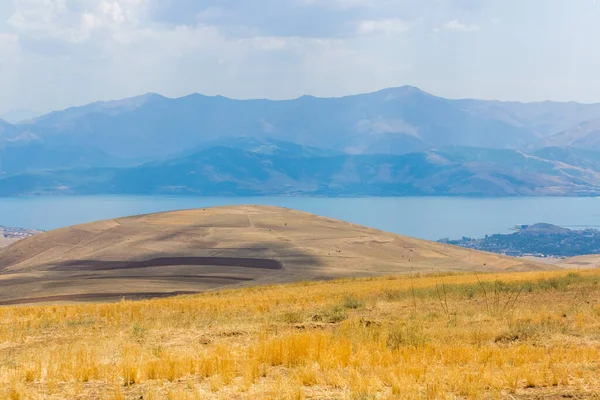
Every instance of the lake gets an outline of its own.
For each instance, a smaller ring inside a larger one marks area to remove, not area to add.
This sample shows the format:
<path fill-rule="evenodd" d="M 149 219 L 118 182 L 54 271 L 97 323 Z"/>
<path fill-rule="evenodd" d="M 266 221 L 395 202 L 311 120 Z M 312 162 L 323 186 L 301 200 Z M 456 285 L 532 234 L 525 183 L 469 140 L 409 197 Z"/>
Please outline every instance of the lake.
<path fill-rule="evenodd" d="M 288 207 L 369 226 L 405 235 L 432 240 L 443 238 L 481 237 L 487 234 L 508 233 L 514 225 L 545 222 L 568 227 L 600 227 L 600 198 L 537 197 L 533 198 L 467 198 L 445 197 L 361 198 L 256 197 L 189 197 L 149 196 L 94 196 L 70 197 L 50 196 L 46 197 L 0 198 L 0 225 L 49 230 L 71 225 L 98 220 L 138 214 L 172 210 L 238 204 L 258 204 Z"/>

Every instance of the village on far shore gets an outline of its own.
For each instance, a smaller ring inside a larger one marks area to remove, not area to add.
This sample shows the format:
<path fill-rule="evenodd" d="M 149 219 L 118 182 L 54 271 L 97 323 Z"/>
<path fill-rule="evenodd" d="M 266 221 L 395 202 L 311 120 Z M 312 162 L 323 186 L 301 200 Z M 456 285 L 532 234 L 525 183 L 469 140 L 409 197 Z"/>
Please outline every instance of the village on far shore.
<path fill-rule="evenodd" d="M 7 246 L 16 241 L 27 238 L 42 232 L 41 230 L 29 229 L 24 228 L 12 227 L 0 226 L 0 248 Z"/>
<path fill-rule="evenodd" d="M 483 238 L 474 238 L 466 237 L 456 240 L 443 239 L 438 242 L 484 251 L 492 252 L 514 257 L 565 258 L 593 254 L 600 254 L 600 230 L 591 228 L 579 229 L 570 229 L 546 223 L 540 223 L 532 225 L 519 225 L 514 228 L 515 233 L 487 235 Z"/>

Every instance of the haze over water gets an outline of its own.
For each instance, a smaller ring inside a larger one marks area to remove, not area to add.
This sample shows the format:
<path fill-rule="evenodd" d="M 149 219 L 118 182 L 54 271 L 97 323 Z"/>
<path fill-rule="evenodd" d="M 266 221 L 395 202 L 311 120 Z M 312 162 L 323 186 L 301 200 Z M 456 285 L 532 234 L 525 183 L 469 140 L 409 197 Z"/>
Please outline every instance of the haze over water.
<path fill-rule="evenodd" d="M 535 198 L 460 198 L 438 197 L 368 198 L 253 197 L 178 197 L 156 196 L 106 196 L 64 197 L 46 197 L 0 198 L 0 225 L 49 230 L 76 224 L 130 215 L 182 209 L 239 204 L 261 204 L 287 207 L 323 215 L 409 236 L 432 240 L 443 238 L 481 237 L 487 234 L 508 233 L 515 224 L 529 224 L 545 222 L 568 227 L 600 227 L 600 198 L 539 197 Z"/>

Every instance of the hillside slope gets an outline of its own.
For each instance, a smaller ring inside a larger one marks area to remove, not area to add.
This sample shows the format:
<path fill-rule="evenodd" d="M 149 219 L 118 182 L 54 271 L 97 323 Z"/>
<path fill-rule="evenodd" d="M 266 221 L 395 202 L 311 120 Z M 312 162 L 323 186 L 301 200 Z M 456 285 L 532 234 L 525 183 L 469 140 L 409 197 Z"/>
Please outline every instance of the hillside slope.
<path fill-rule="evenodd" d="M 460 271 L 509 271 L 542 269 L 543 266 L 516 259 L 401 236 L 345 222 L 282 208 L 258 206 L 235 206 L 161 213 L 98 222 L 56 230 L 20 241 L 0 251 L 0 279 L 3 289 L 0 293 L 0 303 L 37 301 L 76 300 L 155 296 L 186 292 L 194 292 L 232 285 L 242 285 L 355 276 L 381 275 L 405 272 Z"/>
<path fill-rule="evenodd" d="M 595 119 L 578 124 L 552 136 L 543 139 L 533 144 L 539 148 L 546 147 L 571 147 L 600 151 L 600 118 Z"/>
<path fill-rule="evenodd" d="M 127 164 L 113 157 L 107 155 L 97 150 L 67 145 L 56 146 L 48 145 L 38 142 L 33 142 L 20 145 L 12 145 L 0 146 L 0 175 L 21 173 L 28 172 L 34 172 L 64 168 L 73 168 L 110 166 L 114 167 Z"/>
<path fill-rule="evenodd" d="M 586 149 L 567 147 L 547 147 L 533 152 L 532 155 L 546 160 L 559 162 L 563 164 L 570 165 L 576 167 L 580 167 L 600 172 L 600 152 Z"/>
<path fill-rule="evenodd" d="M 600 117 L 600 103 L 587 104 L 574 102 L 557 102 L 549 101 L 525 103 L 521 102 L 508 102 L 466 99 L 455 101 L 462 106 L 464 110 L 474 115 L 483 116 L 501 121 L 512 126 L 520 128 L 526 131 L 534 137 L 543 138 L 559 133 L 581 123 Z"/>
<path fill-rule="evenodd" d="M 14 126 L 15 135 L 28 134 L 49 144 L 78 146 L 96 149 L 116 157 L 164 157 L 219 138 L 243 135 L 254 138 L 275 138 L 318 147 L 353 153 L 388 153 L 401 154 L 449 145 L 503 148 L 524 145 L 536 139 L 527 129 L 486 114 L 466 111 L 461 103 L 428 94 L 413 86 L 384 89 L 378 92 L 335 98 L 320 98 L 305 96 L 293 100 L 275 101 L 259 99 L 251 100 L 238 100 L 217 96 L 212 97 L 196 94 L 174 99 L 152 94 L 111 102 L 100 102 L 51 113 L 28 123 Z"/>
<path fill-rule="evenodd" d="M 85 168 L 38 172 L 9 176 L 0 180 L 0 196 L 56 194 L 133 194 L 137 195 L 166 194 L 236 196 L 296 194 L 318 196 L 477 196 L 600 195 L 600 153 L 586 152 L 563 154 L 549 153 L 549 159 L 515 150 L 453 147 L 403 155 L 326 155 L 313 148 L 282 142 L 268 142 L 259 146 L 244 141 L 200 150 L 196 152 L 127 168 Z"/>
<path fill-rule="evenodd" d="M 157 159 L 200 147 L 216 140 L 242 136 L 254 139 L 274 139 L 351 154 L 404 154 L 448 146 L 462 146 L 492 148 L 535 149 L 546 146 L 573 146 L 586 148 L 588 140 L 579 140 L 581 132 L 596 132 L 593 126 L 600 118 L 600 104 L 590 104 L 550 102 L 522 103 L 467 99 L 461 100 L 448 99 L 429 94 L 415 87 L 403 86 L 367 93 L 334 98 L 320 98 L 305 96 L 296 99 L 275 101 L 262 99 L 237 100 L 223 97 L 195 94 L 171 99 L 154 93 L 121 100 L 94 103 L 53 112 L 14 126 L 0 119 L 0 146 L 12 143 L 37 143 L 49 148 L 67 146 L 119 158 L 130 158 L 134 161 Z"/>

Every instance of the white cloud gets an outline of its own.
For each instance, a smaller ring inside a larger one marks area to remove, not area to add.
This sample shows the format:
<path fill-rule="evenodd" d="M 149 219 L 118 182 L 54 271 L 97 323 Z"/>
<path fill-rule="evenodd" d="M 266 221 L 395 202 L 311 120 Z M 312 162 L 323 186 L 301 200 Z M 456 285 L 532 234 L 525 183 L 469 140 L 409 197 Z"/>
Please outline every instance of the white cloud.
<path fill-rule="evenodd" d="M 386 87 L 412 84 L 442 96 L 529 100 L 538 99 L 574 99 L 582 101 L 598 101 L 600 84 L 596 78 L 600 57 L 588 50 L 600 33 L 600 9 L 556 1 L 544 8 L 545 18 L 536 18 L 541 10 L 535 1 L 505 0 L 482 2 L 475 0 L 438 0 L 431 2 L 412 0 L 263 0 L 259 2 L 233 0 L 0 0 L 0 110 L 23 108 L 44 111 L 94 101 L 126 97 L 148 92 L 157 92 L 172 97 L 196 92 L 242 98 L 256 97 L 289 98 L 301 95 L 332 96 L 371 91 Z M 471 40 L 470 35 L 457 33 L 484 30 L 487 40 Z M 533 49 L 517 38 L 530 36 L 540 44 Z M 429 26 L 439 31 L 453 31 L 458 34 L 432 35 Z M 512 56 L 524 61 L 518 65 L 502 62 Z M 570 55 L 557 61 L 556 53 Z M 517 5 L 522 12 L 514 14 Z"/>
<path fill-rule="evenodd" d="M 2 54 L 11 52 L 15 51 L 18 47 L 18 36 L 13 34 L 1 34 L 0 32 L 0 52 L 2 52 Z"/>
<path fill-rule="evenodd" d="M 352 25 L 352 36 L 343 38 L 318 37 L 257 33 L 245 36 L 230 35 L 228 31 L 207 21 L 197 24 L 163 24 L 150 20 L 148 0 L 16 0 L 10 23 L 15 33 L 13 42 L 24 44 L 17 53 L 21 55 L 23 68 L 12 67 L 9 75 L 14 83 L 13 97 L 6 91 L 0 94 L 0 110 L 17 107 L 47 110 L 95 101 L 127 97 L 149 92 L 155 92 L 174 97 L 196 92 L 212 95 L 220 94 L 240 98 L 258 97 L 289 98 L 308 93 L 319 95 L 342 95 L 347 93 L 347 85 L 357 73 L 363 76 L 374 74 L 380 61 L 370 55 L 361 54 L 352 47 L 357 39 Z M 389 20 L 371 26 L 364 24 L 365 33 L 393 33 L 405 30 L 401 21 Z M 354 0 L 339 0 L 335 4 L 347 6 Z M 380 86 L 369 84 L 368 91 Z M 220 16 L 216 8 L 212 17 Z M 33 93 L 27 97 L 21 93 Z"/>
<path fill-rule="evenodd" d="M 258 37 L 242 40 L 242 42 L 250 43 L 254 49 L 265 51 L 272 51 L 283 50 L 287 47 L 289 40 L 288 38 L 274 37 Z"/>
<path fill-rule="evenodd" d="M 324 5 L 343 9 L 369 5 L 372 3 L 372 0 L 300 0 L 300 4 L 307 5 Z"/>
<path fill-rule="evenodd" d="M 471 32 L 480 30 L 479 26 L 475 24 L 471 25 L 467 25 L 462 23 L 458 20 L 454 19 L 449 21 L 441 27 L 445 30 L 460 32 Z"/>
<path fill-rule="evenodd" d="M 360 21 L 357 26 L 357 33 L 361 35 L 379 34 L 383 34 L 387 36 L 390 36 L 407 32 L 411 29 L 411 24 L 401 19 L 396 18 L 392 19 L 368 20 Z"/>
<path fill-rule="evenodd" d="M 6 96 L 8 100 L 16 98 L 18 93 L 17 88 L 21 59 L 20 48 L 17 35 L 7 34 L 0 34 L 0 89 L 0 108 L 2 105 L 2 97 Z M 8 104 L 3 107 L 8 109 Z"/>
<path fill-rule="evenodd" d="M 8 22 L 19 34 L 36 39 L 52 39 L 76 43 L 84 42 L 96 31 L 114 31 L 119 29 L 137 27 L 140 23 L 140 19 L 146 11 L 147 4 L 146 0 L 15 0 L 15 11 Z"/>

